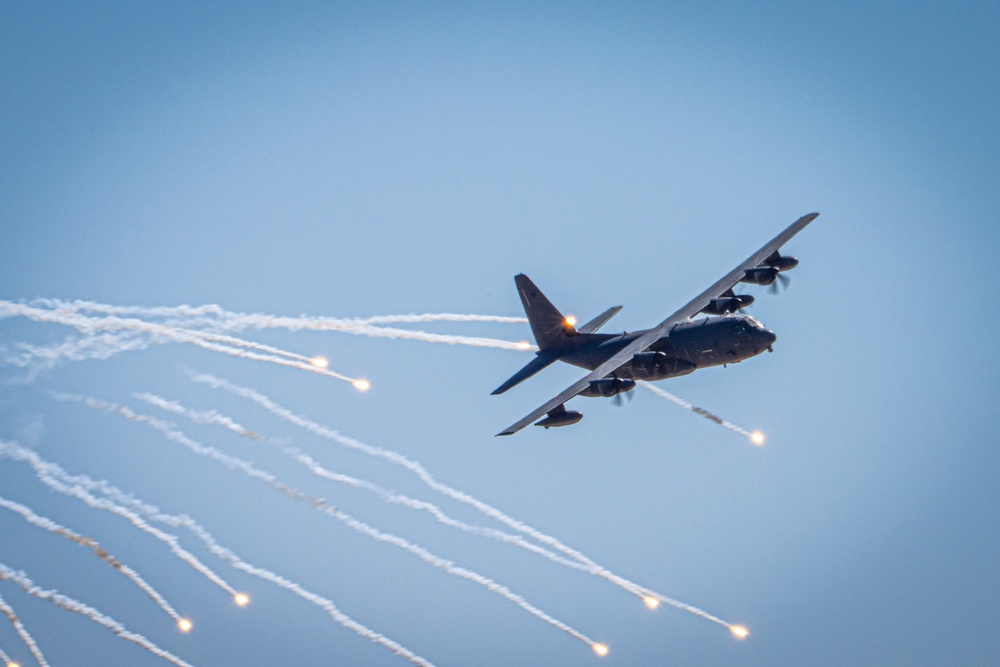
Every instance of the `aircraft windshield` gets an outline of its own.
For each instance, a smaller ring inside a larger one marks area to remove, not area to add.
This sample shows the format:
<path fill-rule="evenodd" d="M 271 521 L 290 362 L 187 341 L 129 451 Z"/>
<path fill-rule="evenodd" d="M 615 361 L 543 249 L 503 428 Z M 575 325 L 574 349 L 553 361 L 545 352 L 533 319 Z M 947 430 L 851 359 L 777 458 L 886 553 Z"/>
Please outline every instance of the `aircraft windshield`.
<path fill-rule="evenodd" d="M 759 329 L 764 329 L 765 327 L 756 319 L 750 315 L 745 315 L 745 321 L 749 323 L 753 327 Z"/>

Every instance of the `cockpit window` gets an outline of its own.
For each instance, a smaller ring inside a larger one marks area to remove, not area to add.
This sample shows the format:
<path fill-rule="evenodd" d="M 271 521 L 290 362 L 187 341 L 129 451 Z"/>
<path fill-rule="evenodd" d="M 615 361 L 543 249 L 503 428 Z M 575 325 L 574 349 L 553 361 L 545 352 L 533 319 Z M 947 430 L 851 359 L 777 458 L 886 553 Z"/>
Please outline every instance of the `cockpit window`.
<path fill-rule="evenodd" d="M 746 315 L 745 320 L 752 327 L 758 329 L 764 329 L 763 325 L 751 315 Z"/>

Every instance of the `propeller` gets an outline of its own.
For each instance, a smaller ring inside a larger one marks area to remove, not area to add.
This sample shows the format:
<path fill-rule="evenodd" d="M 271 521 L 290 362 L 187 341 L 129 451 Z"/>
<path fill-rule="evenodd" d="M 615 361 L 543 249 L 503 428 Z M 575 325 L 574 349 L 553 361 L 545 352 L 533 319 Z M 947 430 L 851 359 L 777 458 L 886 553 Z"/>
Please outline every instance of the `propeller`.
<path fill-rule="evenodd" d="M 634 398 L 633 391 L 626 392 L 619 392 L 615 394 L 612 398 L 612 402 L 615 407 L 621 407 L 624 405 L 623 396 L 630 401 Z"/>
<path fill-rule="evenodd" d="M 782 273 L 777 273 L 775 281 L 769 286 L 769 294 L 776 294 L 780 291 L 788 288 L 790 281 L 790 277 Z"/>

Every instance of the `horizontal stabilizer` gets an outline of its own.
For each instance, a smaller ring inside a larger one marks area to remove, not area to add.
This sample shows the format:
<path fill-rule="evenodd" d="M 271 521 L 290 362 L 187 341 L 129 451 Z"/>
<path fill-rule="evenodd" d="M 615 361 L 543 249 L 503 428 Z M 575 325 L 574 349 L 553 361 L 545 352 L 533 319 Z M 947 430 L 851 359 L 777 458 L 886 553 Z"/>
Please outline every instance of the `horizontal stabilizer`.
<path fill-rule="evenodd" d="M 610 308 L 587 323 L 577 328 L 577 332 L 583 334 L 587 334 L 595 332 L 621 310 L 623 306 L 617 306 Z"/>
<path fill-rule="evenodd" d="M 558 358 L 558 354 L 553 352 L 541 352 L 526 365 L 500 386 L 492 392 L 492 395 L 501 394 L 555 362 Z"/>

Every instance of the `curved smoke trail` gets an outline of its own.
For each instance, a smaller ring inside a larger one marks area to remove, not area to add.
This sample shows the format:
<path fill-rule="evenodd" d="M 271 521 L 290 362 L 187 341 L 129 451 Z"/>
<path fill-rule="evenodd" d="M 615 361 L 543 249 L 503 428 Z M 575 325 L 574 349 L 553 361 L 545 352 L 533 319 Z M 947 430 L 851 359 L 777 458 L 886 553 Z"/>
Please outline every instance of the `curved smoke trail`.
<path fill-rule="evenodd" d="M 71 475 L 55 463 L 44 460 L 32 451 L 14 444 L 0 441 L 0 456 L 6 456 L 29 464 L 40 481 L 61 493 L 79 498 L 71 489 L 104 495 L 106 503 L 102 508 L 107 509 L 116 505 L 120 507 L 119 512 L 130 512 L 143 515 L 148 519 L 176 528 L 186 528 L 202 541 L 212 554 L 224 560 L 233 567 L 266 581 L 273 583 L 320 607 L 342 626 L 384 647 L 415 664 L 425 667 L 434 667 L 432 663 L 411 651 L 397 642 L 361 624 L 339 610 L 334 603 L 273 572 L 246 562 L 229 549 L 218 544 L 213 536 L 202 526 L 186 515 L 170 515 L 161 512 L 159 508 L 143 502 L 103 480 L 96 481 L 85 475 Z"/>
<path fill-rule="evenodd" d="M 168 439 L 184 446 L 195 453 L 215 460 L 234 470 L 238 470 L 251 477 L 262 481 L 293 500 L 304 501 L 311 507 L 336 519 L 345 525 L 380 542 L 391 544 L 416 556 L 426 563 L 455 576 L 471 581 L 504 598 L 543 621 L 592 647 L 596 646 L 597 642 L 565 623 L 549 615 L 506 587 L 477 572 L 460 566 L 431 552 L 425 548 L 396 535 L 381 531 L 353 517 L 320 498 L 281 481 L 273 474 L 256 467 L 248 462 L 192 440 L 163 421 L 150 416 L 137 413 L 125 406 L 89 397 L 65 394 L 58 394 L 55 398 L 82 403 L 90 408 L 118 414 L 128 419 L 145 423 L 159 431 Z"/>
<path fill-rule="evenodd" d="M 0 613 L 4 614 L 12 624 L 19 636 L 28 648 L 32 655 L 38 663 L 40 667 L 50 667 L 34 639 L 23 625 L 13 609 L 5 600 L 1 595 L 0 597 Z M 5 659 L 8 663 L 12 661 L 5 657 Z"/>
<path fill-rule="evenodd" d="M 583 564 L 586 571 L 598 576 L 643 599 L 652 598 L 673 607 L 721 625 L 731 630 L 736 626 L 692 605 L 674 599 L 631 581 L 614 573 L 593 561 L 582 553 L 564 544 L 559 540 L 507 515 L 498 509 L 472 496 L 436 480 L 423 465 L 397 452 L 370 445 L 343 435 L 336 431 L 296 414 L 253 389 L 242 387 L 208 374 L 188 373 L 192 381 L 223 389 L 254 402 L 273 414 L 326 439 L 377 458 L 381 458 L 409 470 L 429 487 L 456 501 L 473 507 L 482 513 L 546 545 Z"/>
<path fill-rule="evenodd" d="M 128 578 L 160 607 L 178 623 L 182 623 L 183 619 L 161 594 L 140 576 L 137 572 L 108 553 L 96 540 L 79 534 L 47 518 L 37 514 L 29 508 L 19 503 L 0 497 L 0 506 L 19 514 L 27 521 L 32 524 L 92 550 L 95 556 Z"/>
<path fill-rule="evenodd" d="M 282 447 L 282 453 L 305 467 L 318 477 L 368 491 L 380 496 L 384 501 L 418 511 L 425 511 L 441 524 L 465 532 L 482 536 L 519 547 L 559 564 L 575 569 L 588 571 L 587 566 L 577 561 L 565 558 L 543 547 L 527 541 L 521 536 L 482 526 L 468 524 L 449 516 L 437 505 L 388 490 L 372 482 L 327 469 L 310 456 L 293 447 Z M 145 392 L 133 394 L 137 399 L 176 415 L 185 416 L 197 423 L 219 425 L 239 435 L 257 440 L 261 439 L 260 434 L 245 428 L 227 416 L 212 410 L 193 410 L 173 401 Z"/>
<path fill-rule="evenodd" d="M 67 611 L 78 613 L 103 626 L 119 637 L 136 644 L 151 653 L 168 661 L 178 667 L 193 667 L 190 663 L 157 646 L 140 634 L 128 630 L 120 623 L 108 616 L 81 602 L 52 590 L 45 590 L 39 587 L 21 571 L 16 571 L 0 562 L 0 580 L 5 580 L 17 584 L 27 593 L 39 599 L 49 601 Z"/>

